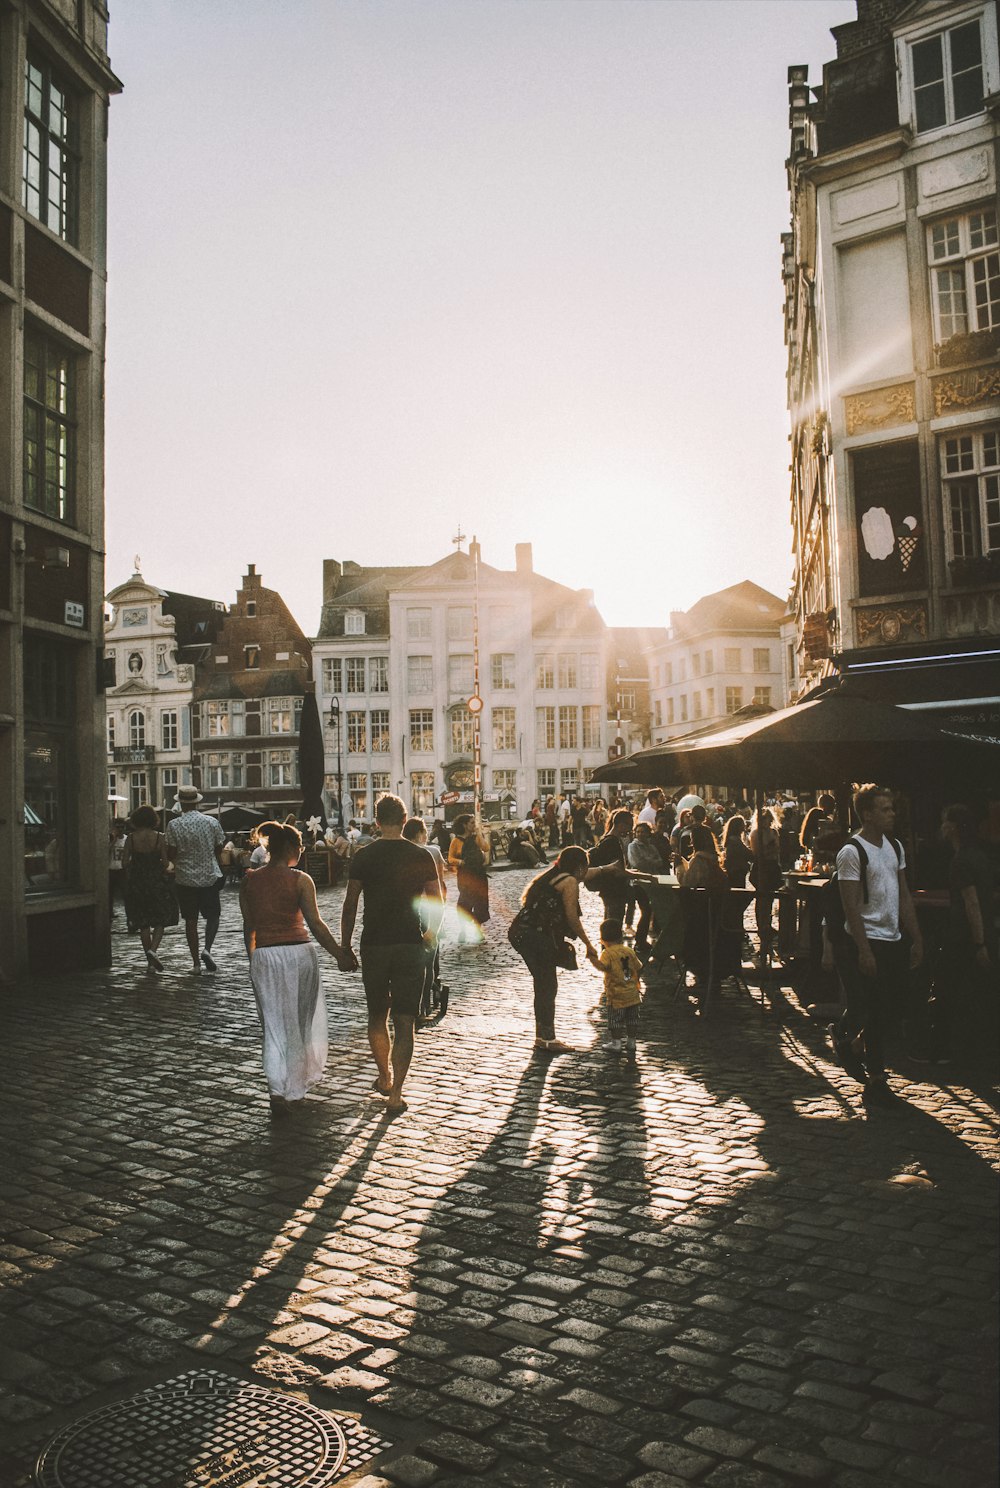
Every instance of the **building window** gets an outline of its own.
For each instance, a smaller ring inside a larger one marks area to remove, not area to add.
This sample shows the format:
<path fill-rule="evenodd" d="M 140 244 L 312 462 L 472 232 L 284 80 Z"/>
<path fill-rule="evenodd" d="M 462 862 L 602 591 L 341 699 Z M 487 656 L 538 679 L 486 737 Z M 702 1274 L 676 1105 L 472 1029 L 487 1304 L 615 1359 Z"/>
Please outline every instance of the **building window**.
<path fill-rule="evenodd" d="M 24 505 L 56 520 L 70 522 L 74 519 L 76 438 L 76 372 L 72 356 L 57 342 L 27 330 L 24 336 Z"/>
<path fill-rule="evenodd" d="M 145 730 L 145 715 L 140 709 L 130 712 L 128 721 L 129 729 L 129 748 L 144 748 L 146 743 Z"/>
<path fill-rule="evenodd" d="M 680 696 L 679 700 L 680 710 L 680 721 L 684 722 L 688 721 L 688 698 L 686 694 Z"/>
<path fill-rule="evenodd" d="M 701 653 L 695 652 L 691 656 L 692 670 L 692 674 L 695 678 L 700 677 L 702 666 L 702 658 Z"/>
<path fill-rule="evenodd" d="M 996 209 L 983 209 L 964 216 L 950 218 L 933 224 L 927 229 L 936 340 L 940 345 L 954 336 L 972 331 L 987 331 L 1000 327 L 1000 258 Z"/>
<path fill-rule="evenodd" d="M 584 705 L 581 710 L 582 716 L 582 749 L 587 750 L 599 749 L 601 745 L 601 708 L 597 705 Z"/>
<path fill-rule="evenodd" d="M 27 633 L 24 638 L 24 844 L 25 893 L 32 896 L 67 884 L 73 876 L 76 857 L 76 817 L 78 790 L 74 772 L 78 756 L 74 735 L 75 713 L 74 667 L 76 648 Z"/>
<path fill-rule="evenodd" d="M 771 671 L 771 653 L 769 648 L 753 648 L 753 671 L 756 673 L 767 673 Z"/>
<path fill-rule="evenodd" d="M 473 659 L 472 654 L 453 654 L 448 657 L 448 684 L 449 696 L 466 698 L 472 695 L 474 684 Z"/>
<path fill-rule="evenodd" d="M 433 689 L 433 677 L 432 658 L 428 656 L 408 656 L 407 661 L 407 679 L 408 691 L 412 694 L 430 693 Z"/>
<path fill-rule="evenodd" d="M 662 725 L 662 705 L 660 699 L 656 699 L 654 702 L 654 725 L 658 727 Z"/>
<path fill-rule="evenodd" d="M 244 646 L 244 670 L 257 670 L 260 666 L 260 646 L 256 644 L 248 644 Z"/>
<path fill-rule="evenodd" d="M 770 686 L 758 686 L 754 688 L 753 701 L 754 704 L 770 707 L 771 703 L 772 690 Z"/>
<path fill-rule="evenodd" d="M 288 697 L 278 697 L 266 699 L 267 723 L 267 732 L 271 734 L 291 734 L 293 730 L 293 715 L 291 701 Z"/>
<path fill-rule="evenodd" d="M 554 750 L 556 746 L 556 736 L 555 707 L 537 707 L 536 712 L 536 747 L 539 751 L 546 750 Z"/>
<path fill-rule="evenodd" d="M 416 816 L 423 816 L 429 814 L 434 808 L 434 773 L 430 771 L 412 772 L 410 777 L 411 789 L 411 813 Z"/>
<path fill-rule="evenodd" d="M 911 48 L 917 133 L 928 131 L 982 112 L 984 99 L 981 32 L 978 19 L 914 43 Z"/>
<path fill-rule="evenodd" d="M 738 648 L 725 648 L 724 655 L 724 670 L 728 672 L 739 672 L 742 668 L 742 663 L 741 650 Z"/>
<path fill-rule="evenodd" d="M 706 716 L 710 718 L 715 716 L 715 687 L 706 689 Z"/>
<path fill-rule="evenodd" d="M 635 712 L 636 708 L 636 693 L 634 687 L 620 689 L 618 696 L 618 703 L 621 712 L 629 716 Z"/>
<path fill-rule="evenodd" d="M 387 694 L 389 690 L 388 669 L 388 658 L 383 656 L 369 658 L 369 693 L 376 693 Z"/>
<path fill-rule="evenodd" d="M 581 653 L 580 662 L 580 673 L 579 684 L 582 690 L 591 690 L 598 688 L 601 684 L 599 658 L 598 653 Z"/>
<path fill-rule="evenodd" d="M 342 690 L 342 659 L 338 657 L 331 658 L 327 657 L 322 659 L 322 684 L 324 693 L 331 695 L 339 694 Z"/>
<path fill-rule="evenodd" d="M 366 669 L 364 657 L 348 657 L 345 661 L 345 689 L 347 693 L 360 694 L 365 693 Z"/>
<path fill-rule="evenodd" d="M 494 752 L 514 752 L 517 748 L 516 717 L 516 710 L 512 707 L 494 707 L 492 711 L 492 726 L 493 748 Z"/>
<path fill-rule="evenodd" d="M 175 802 L 178 788 L 178 770 L 174 768 L 164 768 L 161 773 L 162 805 L 169 810 Z"/>
<path fill-rule="evenodd" d="M 703 670 L 706 675 L 712 674 L 714 670 L 714 654 L 712 649 L 707 649 L 704 654 L 704 665 Z"/>
<path fill-rule="evenodd" d="M 474 734 L 474 728 L 472 715 L 467 708 L 458 708 L 451 713 L 450 724 L 451 752 L 453 756 L 462 755 L 469 755 L 473 754 Z"/>
<path fill-rule="evenodd" d="M 472 638 L 473 630 L 473 611 L 471 607 L 462 606 L 458 607 L 448 607 L 447 614 L 447 639 L 452 640 L 466 640 Z"/>
<path fill-rule="evenodd" d="M 141 806 L 149 803 L 148 772 L 144 770 L 132 770 L 129 776 L 129 809 L 132 814 Z"/>
<path fill-rule="evenodd" d="M 693 718 L 699 721 L 702 717 L 702 695 L 700 691 L 693 692 Z"/>
<path fill-rule="evenodd" d="M 409 736 L 410 748 L 412 752 L 433 752 L 434 747 L 433 738 L 433 709 L 416 709 L 409 712 Z"/>
<path fill-rule="evenodd" d="M 244 755 L 241 753 L 231 753 L 230 758 L 231 783 L 234 788 L 242 788 L 244 784 Z"/>
<path fill-rule="evenodd" d="M 679 658 L 678 667 L 678 681 L 683 682 L 687 679 L 687 659 L 683 656 Z"/>
<path fill-rule="evenodd" d="M 554 793 L 556 784 L 556 773 L 554 768 L 544 768 L 537 771 L 536 776 L 538 797 L 543 798 Z"/>
<path fill-rule="evenodd" d="M 665 686 L 671 686 L 673 683 L 673 663 L 669 661 L 664 663 L 663 672 L 663 682 Z"/>
<path fill-rule="evenodd" d="M 113 754 L 115 747 L 116 722 L 113 714 L 107 715 L 107 749 L 109 754 Z"/>
<path fill-rule="evenodd" d="M 390 753 L 390 730 L 389 711 L 380 709 L 371 711 L 370 718 L 371 752 Z"/>
<path fill-rule="evenodd" d="M 575 690 L 577 686 L 577 658 L 575 654 L 567 654 L 561 653 L 558 657 L 558 685 L 560 690 Z"/>
<path fill-rule="evenodd" d="M 496 653 L 491 656 L 491 682 L 493 690 L 513 690 L 516 684 L 515 673 L 515 655 L 511 653 Z"/>
<path fill-rule="evenodd" d="M 230 724 L 228 702 L 216 700 L 208 700 L 202 704 L 204 731 L 204 736 L 209 738 L 229 736 Z"/>
<path fill-rule="evenodd" d="M 492 771 L 493 788 L 497 791 L 503 791 L 516 792 L 517 774 L 516 769 L 499 768 Z"/>
<path fill-rule="evenodd" d="M 576 793 L 579 785 L 579 771 L 574 767 L 567 767 L 560 770 L 560 788 L 562 793 L 566 795 L 571 795 Z"/>
<path fill-rule="evenodd" d="M 1000 429 L 989 430 L 947 438 L 942 441 L 942 460 L 947 528 L 951 559 L 978 558 L 1000 549 Z"/>
<path fill-rule="evenodd" d="M 356 636 L 365 634 L 365 613 L 357 611 L 348 611 L 344 617 L 344 635 Z"/>
<path fill-rule="evenodd" d="M 164 751 L 171 751 L 178 749 L 178 715 L 175 710 L 161 712 L 161 746 Z"/>
<path fill-rule="evenodd" d="M 540 654 L 536 660 L 536 689 L 549 690 L 554 689 L 554 666 L 553 657 L 548 654 Z"/>
<path fill-rule="evenodd" d="M 559 709 L 559 746 L 561 750 L 574 750 L 579 748 L 578 711 L 576 707 L 561 707 Z"/>
<path fill-rule="evenodd" d="M 372 791 L 377 800 L 379 793 L 388 793 L 391 789 L 391 778 L 389 772 L 373 772 L 371 776 Z"/>
<path fill-rule="evenodd" d="M 222 753 L 209 753 L 204 756 L 204 769 L 205 785 L 207 789 L 216 790 L 230 788 L 229 755 Z"/>
<path fill-rule="evenodd" d="M 407 632 L 407 639 L 411 640 L 431 638 L 431 608 L 415 608 L 411 607 L 406 610 Z"/>
<path fill-rule="evenodd" d="M 268 758 L 268 780 L 271 787 L 291 786 L 294 782 L 292 776 L 292 750 L 287 750 L 270 751 Z"/>
<path fill-rule="evenodd" d="M 652 671 L 652 682 L 654 687 L 658 689 L 661 684 L 661 669 L 659 664 L 654 664 Z"/>
<path fill-rule="evenodd" d="M 257 614 L 257 603 L 253 600 L 247 600 L 245 606 L 245 613 L 248 618 L 255 618 Z"/>
<path fill-rule="evenodd" d="M 673 725 L 675 721 L 675 703 L 673 697 L 666 699 L 666 719 L 667 725 Z"/>
<path fill-rule="evenodd" d="M 76 242 L 79 166 L 75 99 L 46 59 L 29 55 L 26 61 L 22 202 L 27 212 L 66 241 Z"/>
<path fill-rule="evenodd" d="M 743 693 L 741 687 L 727 687 L 725 690 L 726 706 L 726 714 L 732 714 L 739 710 L 743 705 Z"/>
<path fill-rule="evenodd" d="M 368 778 L 366 773 L 349 773 L 347 777 L 349 811 L 353 818 L 363 820 L 368 817 Z"/>
<path fill-rule="evenodd" d="M 367 743 L 366 716 L 364 711 L 347 711 L 347 753 L 367 753 Z"/>

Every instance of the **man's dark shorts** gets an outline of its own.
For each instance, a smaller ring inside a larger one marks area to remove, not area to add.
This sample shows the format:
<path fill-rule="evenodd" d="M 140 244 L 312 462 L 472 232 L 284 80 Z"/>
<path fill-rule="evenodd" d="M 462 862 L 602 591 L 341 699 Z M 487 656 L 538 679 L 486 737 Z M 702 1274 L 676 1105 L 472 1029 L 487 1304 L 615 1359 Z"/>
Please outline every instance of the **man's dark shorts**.
<path fill-rule="evenodd" d="M 221 918 L 221 905 L 218 879 L 214 885 L 199 887 L 184 886 L 179 884 L 174 886 L 181 917 L 185 922 L 196 920 L 199 914 L 208 920 Z"/>
<path fill-rule="evenodd" d="M 418 1016 L 428 954 L 433 955 L 422 941 L 417 943 L 361 946 L 362 975 L 369 1013 L 380 1017 L 388 1012 L 414 1018 Z"/>

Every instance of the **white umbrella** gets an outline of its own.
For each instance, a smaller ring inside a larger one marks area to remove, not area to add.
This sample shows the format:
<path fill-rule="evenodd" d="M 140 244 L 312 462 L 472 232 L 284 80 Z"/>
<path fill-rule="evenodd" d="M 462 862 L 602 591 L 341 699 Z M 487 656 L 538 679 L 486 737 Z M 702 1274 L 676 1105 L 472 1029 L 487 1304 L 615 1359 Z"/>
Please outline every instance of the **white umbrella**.
<path fill-rule="evenodd" d="M 704 802 L 702 798 L 695 794 L 687 794 L 681 798 L 676 807 L 678 813 L 685 810 L 689 810 L 696 806 L 703 806 Z"/>

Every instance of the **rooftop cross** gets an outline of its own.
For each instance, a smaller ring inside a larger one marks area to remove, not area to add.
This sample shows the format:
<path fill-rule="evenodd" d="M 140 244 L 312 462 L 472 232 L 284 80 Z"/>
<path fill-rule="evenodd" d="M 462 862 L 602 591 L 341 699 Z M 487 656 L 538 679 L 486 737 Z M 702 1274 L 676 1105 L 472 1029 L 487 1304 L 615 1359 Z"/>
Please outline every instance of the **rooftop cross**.
<path fill-rule="evenodd" d="M 466 535 L 461 530 L 461 525 L 459 521 L 458 527 L 458 531 L 451 541 L 456 547 L 457 551 L 462 552 L 462 545 L 466 540 Z"/>

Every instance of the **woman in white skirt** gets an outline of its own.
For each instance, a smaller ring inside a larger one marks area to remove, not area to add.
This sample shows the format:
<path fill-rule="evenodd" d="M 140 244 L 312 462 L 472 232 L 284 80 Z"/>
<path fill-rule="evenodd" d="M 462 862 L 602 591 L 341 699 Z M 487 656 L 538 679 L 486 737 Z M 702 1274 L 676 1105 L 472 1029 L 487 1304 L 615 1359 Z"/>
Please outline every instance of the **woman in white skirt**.
<path fill-rule="evenodd" d="M 272 1112 L 279 1116 L 304 1100 L 307 1089 L 323 1076 L 328 1050 L 326 1007 L 321 993 L 318 956 L 309 931 L 344 971 L 350 969 L 350 961 L 319 914 L 314 883 L 309 875 L 296 869 L 302 850 L 302 837 L 295 827 L 267 821 L 257 829 L 258 838 L 266 843 L 270 859 L 263 867 L 247 873 L 240 890 L 240 903 L 250 950 L 250 972 L 263 1031 L 263 1065 L 268 1084 Z"/>

